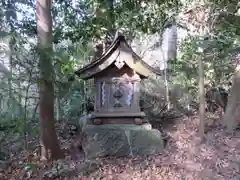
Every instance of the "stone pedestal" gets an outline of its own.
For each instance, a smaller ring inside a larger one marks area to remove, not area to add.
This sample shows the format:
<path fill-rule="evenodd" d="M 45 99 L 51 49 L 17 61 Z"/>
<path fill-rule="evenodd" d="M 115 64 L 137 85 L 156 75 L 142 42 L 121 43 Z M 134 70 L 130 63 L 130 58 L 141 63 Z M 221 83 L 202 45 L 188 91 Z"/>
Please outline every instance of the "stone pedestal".
<path fill-rule="evenodd" d="M 87 124 L 82 130 L 85 136 L 82 146 L 84 151 L 87 158 L 101 157 L 106 156 L 114 156 L 118 157 L 123 156 L 131 156 L 146 155 L 151 154 L 158 153 L 162 151 L 164 147 L 162 138 L 161 133 L 157 130 L 152 128 L 150 124 L 137 125 L 131 124 L 115 124 L 95 125 L 91 125 Z"/>

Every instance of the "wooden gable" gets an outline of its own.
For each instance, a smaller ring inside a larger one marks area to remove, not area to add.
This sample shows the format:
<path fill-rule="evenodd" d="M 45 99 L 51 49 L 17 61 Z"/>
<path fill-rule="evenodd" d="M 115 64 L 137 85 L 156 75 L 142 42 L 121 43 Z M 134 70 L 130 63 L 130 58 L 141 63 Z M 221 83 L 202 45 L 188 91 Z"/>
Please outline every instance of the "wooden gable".
<path fill-rule="evenodd" d="M 158 75 L 161 73 L 157 71 L 150 66 L 141 59 L 132 49 L 126 41 L 124 36 L 120 35 L 112 42 L 112 43 L 107 50 L 103 53 L 101 57 L 93 61 L 89 64 L 82 68 L 76 71 L 75 74 L 79 76 L 81 78 L 86 80 L 97 76 L 102 72 L 103 72 L 109 67 L 113 65 L 114 65 L 119 69 L 120 69 L 125 66 L 127 66 L 142 77 L 143 78 L 147 78 L 151 76 Z"/>

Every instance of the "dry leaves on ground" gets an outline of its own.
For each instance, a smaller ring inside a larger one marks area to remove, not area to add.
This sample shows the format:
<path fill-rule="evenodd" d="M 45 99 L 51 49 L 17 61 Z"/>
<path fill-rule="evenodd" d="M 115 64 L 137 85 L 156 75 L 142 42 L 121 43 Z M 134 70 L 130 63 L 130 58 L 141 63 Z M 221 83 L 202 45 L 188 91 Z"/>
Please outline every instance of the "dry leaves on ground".
<path fill-rule="evenodd" d="M 74 139 L 68 140 L 61 139 L 62 147 L 69 149 L 66 158 L 53 163 L 48 163 L 40 162 L 37 155 L 24 153 L 16 159 L 11 161 L 3 171 L 0 170 L 0 179 L 16 180 L 23 179 L 29 179 L 33 180 L 42 179 L 90 180 L 95 180 L 99 179 L 106 180 L 121 180 L 125 179 L 130 180 L 203 180 L 207 179 L 216 180 L 240 180 L 240 132 L 237 132 L 233 135 L 228 135 L 221 127 L 217 127 L 206 133 L 206 142 L 200 143 L 197 137 L 197 123 L 198 117 L 192 117 L 187 119 L 180 119 L 175 122 L 177 123 L 167 130 L 171 138 L 168 143 L 162 154 L 141 157 L 129 158 L 99 158 L 95 160 L 86 161 L 83 154 L 73 150 L 70 145 L 76 143 Z"/>

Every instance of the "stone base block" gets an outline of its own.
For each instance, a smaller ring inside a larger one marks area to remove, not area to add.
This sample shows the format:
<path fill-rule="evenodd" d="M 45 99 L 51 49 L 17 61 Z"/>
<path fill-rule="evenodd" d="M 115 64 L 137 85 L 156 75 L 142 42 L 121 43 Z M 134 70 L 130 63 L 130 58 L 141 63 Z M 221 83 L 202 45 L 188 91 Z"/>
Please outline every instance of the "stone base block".
<path fill-rule="evenodd" d="M 164 147 L 162 137 L 160 131 L 153 129 L 150 124 L 137 125 L 129 124 L 107 124 L 105 125 L 87 125 L 83 128 L 83 132 L 85 136 L 82 146 L 84 151 L 87 158 L 101 157 L 106 156 L 134 156 L 151 154 L 158 153 L 162 151 Z"/>

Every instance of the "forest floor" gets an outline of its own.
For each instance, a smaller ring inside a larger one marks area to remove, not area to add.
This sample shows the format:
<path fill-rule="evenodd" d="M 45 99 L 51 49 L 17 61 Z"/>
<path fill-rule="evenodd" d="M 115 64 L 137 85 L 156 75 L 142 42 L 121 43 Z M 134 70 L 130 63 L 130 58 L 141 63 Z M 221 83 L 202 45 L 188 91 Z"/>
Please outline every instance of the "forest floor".
<path fill-rule="evenodd" d="M 27 152 L 17 152 L 12 156 L 8 166 L 0 168 L 0 179 L 4 180 L 47 179 L 86 180 L 99 180 L 97 179 L 107 180 L 183 180 L 240 180 L 240 131 L 228 135 L 220 125 L 209 130 L 206 134 L 205 142 L 201 142 L 197 137 L 197 128 L 198 116 L 195 117 L 177 119 L 174 124 L 165 129 L 169 133 L 170 139 L 164 151 L 160 154 L 143 157 L 127 158 L 101 158 L 94 160 L 84 160 L 83 153 L 79 153 L 72 145 L 78 143 L 73 139 L 61 138 L 61 146 L 68 150 L 68 154 L 64 160 L 60 160 L 56 162 L 41 162 L 38 157 L 37 152 L 25 153 Z"/>

